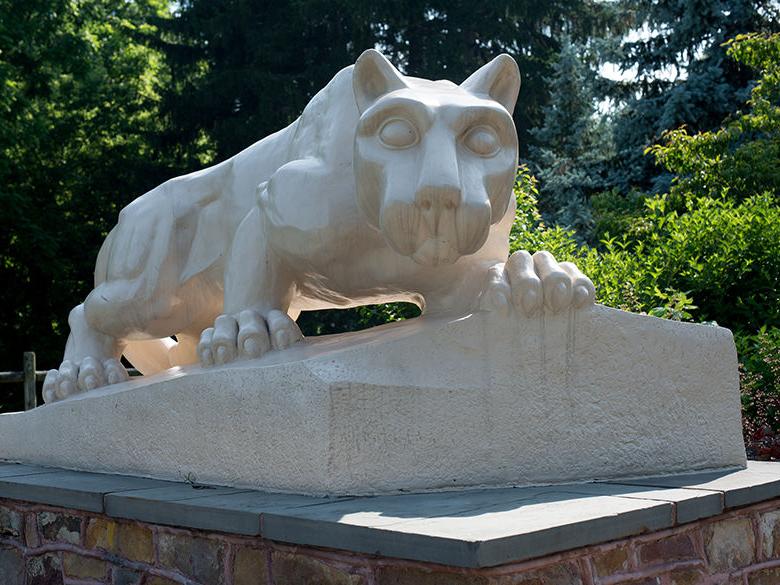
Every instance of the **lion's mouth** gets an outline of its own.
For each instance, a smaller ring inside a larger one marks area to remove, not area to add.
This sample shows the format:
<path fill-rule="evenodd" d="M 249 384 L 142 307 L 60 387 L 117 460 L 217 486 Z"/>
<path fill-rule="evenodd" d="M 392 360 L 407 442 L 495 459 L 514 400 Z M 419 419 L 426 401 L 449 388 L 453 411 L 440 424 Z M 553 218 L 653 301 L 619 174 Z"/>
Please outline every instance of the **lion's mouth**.
<path fill-rule="evenodd" d="M 442 264 L 451 264 L 457 261 L 460 255 L 453 243 L 447 239 L 442 237 L 431 237 L 422 242 L 410 257 L 417 263 L 428 266 L 436 266 Z"/>
<path fill-rule="evenodd" d="M 415 205 L 396 203 L 385 208 L 380 219 L 381 228 L 386 240 L 394 250 L 422 265 L 433 266 L 453 264 L 462 256 L 474 253 L 484 244 L 490 224 L 490 206 L 484 208 L 463 206 L 457 208 L 442 210 L 434 215 L 421 210 Z"/>

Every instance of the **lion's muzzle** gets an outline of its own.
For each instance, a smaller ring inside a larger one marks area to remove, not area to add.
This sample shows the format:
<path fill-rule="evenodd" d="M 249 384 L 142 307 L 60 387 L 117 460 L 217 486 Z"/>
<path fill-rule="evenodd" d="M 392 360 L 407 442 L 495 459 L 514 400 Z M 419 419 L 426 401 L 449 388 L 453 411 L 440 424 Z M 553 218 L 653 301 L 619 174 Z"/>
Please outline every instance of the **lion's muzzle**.
<path fill-rule="evenodd" d="M 460 189 L 426 188 L 417 192 L 414 203 L 393 202 L 381 211 L 380 228 L 389 245 L 400 254 L 410 257 L 417 263 L 428 266 L 453 263 L 462 256 L 475 253 L 486 241 L 490 227 L 491 211 L 489 202 L 476 205 L 464 199 Z"/>

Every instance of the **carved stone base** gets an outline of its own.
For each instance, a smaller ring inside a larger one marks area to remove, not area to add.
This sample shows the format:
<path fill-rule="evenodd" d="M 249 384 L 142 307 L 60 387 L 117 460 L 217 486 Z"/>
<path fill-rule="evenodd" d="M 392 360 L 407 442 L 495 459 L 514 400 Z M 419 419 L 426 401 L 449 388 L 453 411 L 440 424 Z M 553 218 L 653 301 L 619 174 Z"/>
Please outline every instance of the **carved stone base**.
<path fill-rule="evenodd" d="M 731 333 L 723 328 L 672 322 L 596 306 L 591 309 L 528 320 L 479 313 L 455 320 L 423 318 L 352 334 L 309 339 L 294 348 L 223 368 L 176 370 L 94 391 L 24 413 L 0 414 L 0 459 L 86 470 L 313 494 L 364 494 L 488 485 L 527 485 L 663 474 L 746 465 L 741 429 L 736 355 Z"/>

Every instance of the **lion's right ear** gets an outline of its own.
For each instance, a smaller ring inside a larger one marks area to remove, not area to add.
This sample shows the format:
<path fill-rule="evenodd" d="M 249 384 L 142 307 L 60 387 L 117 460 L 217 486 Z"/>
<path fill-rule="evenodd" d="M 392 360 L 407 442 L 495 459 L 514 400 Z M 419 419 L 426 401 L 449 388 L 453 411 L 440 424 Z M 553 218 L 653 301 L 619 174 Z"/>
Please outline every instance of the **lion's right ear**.
<path fill-rule="evenodd" d="M 402 75 L 382 54 L 373 49 L 368 49 L 360 55 L 355 64 L 353 74 L 353 90 L 357 105 L 361 114 L 379 98 L 389 92 L 407 87 Z"/>
<path fill-rule="evenodd" d="M 501 54 L 475 72 L 461 84 L 462 88 L 476 95 L 486 96 L 498 102 L 511 114 L 515 107 L 521 83 L 519 69 L 515 60 L 509 54 Z"/>

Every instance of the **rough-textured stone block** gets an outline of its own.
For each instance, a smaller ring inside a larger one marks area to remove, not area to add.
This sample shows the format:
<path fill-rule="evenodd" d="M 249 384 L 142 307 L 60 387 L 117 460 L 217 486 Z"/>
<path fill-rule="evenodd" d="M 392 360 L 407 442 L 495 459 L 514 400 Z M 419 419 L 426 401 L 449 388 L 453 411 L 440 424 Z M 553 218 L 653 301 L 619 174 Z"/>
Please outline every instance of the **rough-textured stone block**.
<path fill-rule="evenodd" d="M 668 581 L 669 585 L 704 585 L 707 583 L 711 582 L 708 576 L 702 571 L 695 569 L 683 569 L 672 571 L 668 577 Z"/>
<path fill-rule="evenodd" d="M 158 534 L 158 544 L 159 564 L 164 567 L 177 570 L 197 581 L 214 585 L 222 585 L 224 578 L 224 564 L 225 556 L 224 543 L 216 540 L 183 534 L 163 533 Z"/>
<path fill-rule="evenodd" d="M 238 547 L 235 551 L 234 556 L 233 579 L 233 585 L 266 585 L 268 582 L 268 554 L 266 550 L 246 547 Z"/>
<path fill-rule="evenodd" d="M 117 528 L 117 524 L 115 521 L 102 518 L 92 518 L 88 521 L 86 529 L 85 546 L 88 548 L 97 548 L 112 552 L 114 551 Z"/>
<path fill-rule="evenodd" d="M 41 541 L 38 526 L 38 521 L 37 514 L 33 513 L 26 513 L 24 520 L 24 525 L 25 543 L 28 548 L 35 548 L 39 546 Z"/>
<path fill-rule="evenodd" d="M 697 558 L 698 556 L 695 550 L 693 542 L 689 534 L 684 533 L 674 535 L 658 540 L 642 544 L 638 546 L 639 561 L 644 565 L 663 564 L 674 561 L 687 560 Z"/>
<path fill-rule="evenodd" d="M 780 581 L 780 568 L 774 567 L 776 568 L 768 568 L 756 571 L 747 575 L 747 580 L 748 585 L 777 585 Z"/>
<path fill-rule="evenodd" d="M 760 553 L 764 559 L 776 558 L 780 556 L 780 511 L 776 510 L 764 513 L 759 516 L 759 529 L 761 533 L 762 547 Z"/>
<path fill-rule="evenodd" d="M 21 513 L 6 507 L 0 507 L 0 537 L 8 537 L 16 539 L 21 535 L 23 528 L 23 519 Z"/>
<path fill-rule="evenodd" d="M 63 585 L 63 581 L 62 568 L 59 556 L 54 552 L 27 558 L 26 569 L 27 578 L 26 585 Z"/>
<path fill-rule="evenodd" d="M 25 579 L 25 564 L 21 553 L 18 549 L 10 547 L 0 547 L 0 582 L 4 585 L 24 585 Z"/>
<path fill-rule="evenodd" d="M 144 582 L 144 585 L 179 585 L 179 583 L 170 579 L 164 577 L 156 576 L 147 576 Z"/>
<path fill-rule="evenodd" d="M 494 583 L 497 585 L 582 585 L 583 583 L 578 568 L 572 563 L 562 563 L 511 576 L 506 576 L 495 579 Z"/>
<path fill-rule="evenodd" d="M 629 550 L 627 546 L 620 546 L 611 549 L 594 553 L 591 558 L 593 568 L 598 576 L 605 576 L 623 573 L 630 567 Z"/>
<path fill-rule="evenodd" d="M 63 571 L 66 577 L 85 579 L 103 580 L 107 575 L 109 566 L 107 562 L 101 559 L 82 556 L 74 553 L 64 552 L 62 558 Z"/>
<path fill-rule="evenodd" d="M 38 513 L 38 522 L 40 529 L 40 533 L 45 541 L 75 544 L 79 544 L 81 540 L 81 530 L 82 518 L 71 515 L 56 513 L 47 511 Z"/>
<path fill-rule="evenodd" d="M 736 350 L 731 333 L 726 329 L 659 319 L 596 306 L 588 310 L 519 321 L 479 312 L 457 319 L 426 317 L 337 338 L 311 338 L 287 350 L 222 368 L 189 368 L 186 376 L 156 376 L 115 385 L 0 419 L 0 458 L 88 470 L 115 472 L 176 480 L 193 473 L 200 482 L 310 494 L 362 494 L 472 485 L 529 485 L 688 472 L 695 469 L 743 467 L 746 461 L 741 427 Z M 96 506 L 104 494 L 122 489 L 103 481 L 77 487 L 78 502 L 92 493 Z M 0 495 L 14 483 L 10 496 L 23 494 L 17 482 L 0 482 Z M 549 431 L 553 428 L 559 448 L 549 457 Z M 65 476 L 38 480 L 62 483 Z M 623 440 L 630 429 L 631 446 Z"/>
<path fill-rule="evenodd" d="M 726 572 L 749 565 L 754 561 L 755 539 L 751 521 L 747 518 L 738 517 L 719 521 L 708 525 L 703 528 L 704 543 L 709 565 L 717 571 Z"/>
<path fill-rule="evenodd" d="M 348 571 L 328 565 L 318 560 L 303 555 L 274 551 L 272 555 L 272 573 L 274 585 L 300 585 L 306 583 L 321 585 L 364 585 L 366 582 L 363 576 L 349 573 Z M 377 576 L 376 585 L 388 585 L 392 583 L 401 583 L 396 581 L 383 581 Z M 445 585 L 445 582 L 427 581 L 419 581 L 420 584 L 440 584 Z M 448 585 L 461 585 L 456 581 L 447 581 Z M 417 582 L 411 581 L 405 581 L 410 585 Z M 482 585 L 477 581 L 474 585 Z"/>
<path fill-rule="evenodd" d="M 91 518 L 87 525 L 85 543 L 86 548 L 96 548 L 117 554 L 129 560 L 150 563 L 154 560 L 154 549 L 153 536 L 149 527 L 135 523 L 120 523 L 102 518 Z"/>
<path fill-rule="evenodd" d="M 379 566 L 375 572 L 375 585 L 492 585 L 496 582 L 487 577 L 474 574 L 456 573 L 433 571 L 417 567 L 401 566 Z M 352 583 L 352 581 L 333 581 L 333 583 Z"/>
<path fill-rule="evenodd" d="M 136 523 L 127 524 L 123 523 L 118 525 L 119 529 L 117 533 L 117 542 L 119 554 L 131 560 L 150 563 L 154 560 L 154 548 L 153 535 L 151 531 L 148 527 Z"/>
<path fill-rule="evenodd" d="M 118 567 L 113 567 L 112 572 L 111 585 L 139 585 L 142 575 L 140 572 L 129 569 Z"/>

